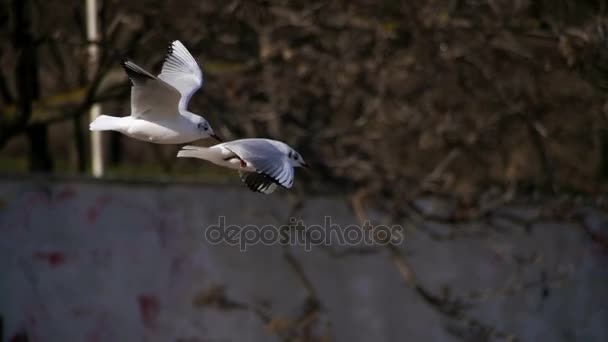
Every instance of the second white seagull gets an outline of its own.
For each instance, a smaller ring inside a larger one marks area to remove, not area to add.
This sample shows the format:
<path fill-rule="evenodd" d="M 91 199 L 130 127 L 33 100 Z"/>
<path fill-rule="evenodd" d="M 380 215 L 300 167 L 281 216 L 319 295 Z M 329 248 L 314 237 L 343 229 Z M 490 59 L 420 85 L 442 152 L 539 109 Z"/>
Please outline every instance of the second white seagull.
<path fill-rule="evenodd" d="M 90 130 L 95 131 L 113 130 L 139 140 L 160 144 L 182 144 L 205 138 L 211 137 L 221 141 L 204 118 L 187 110 L 187 106 L 193 93 L 197 91 L 203 84 L 203 75 L 198 65 L 190 53 L 180 41 L 176 40 L 171 43 L 160 74 L 156 77 L 134 63 L 130 61 L 123 62 L 123 66 L 132 83 L 131 96 L 131 115 L 124 117 L 101 115 L 90 124 Z"/>
<path fill-rule="evenodd" d="M 268 194 L 273 192 L 279 185 L 286 188 L 291 188 L 294 181 L 294 167 L 309 167 L 299 153 L 283 142 L 267 139 L 253 138 L 251 139 L 243 139 L 222 143 L 209 147 L 185 146 L 178 152 L 177 157 L 186 157 L 203 159 L 218 165 L 238 170 L 242 181 L 253 191 Z"/>

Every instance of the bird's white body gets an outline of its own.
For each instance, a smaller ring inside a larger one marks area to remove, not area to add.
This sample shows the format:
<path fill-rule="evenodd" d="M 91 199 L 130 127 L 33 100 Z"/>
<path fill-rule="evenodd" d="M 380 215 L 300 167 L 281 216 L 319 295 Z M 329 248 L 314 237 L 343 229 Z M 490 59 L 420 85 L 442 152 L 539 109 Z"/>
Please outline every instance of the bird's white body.
<path fill-rule="evenodd" d="M 195 149 L 197 150 L 188 150 L 186 146 L 178 155 L 178 157 L 187 157 L 191 156 L 197 158 L 206 160 L 216 165 L 232 169 L 252 172 L 256 170 L 254 166 L 249 162 L 238 158 L 232 151 L 225 147 L 222 142 L 222 144 L 215 145 L 210 147 L 205 150 Z M 190 152 L 184 152 L 186 151 L 192 151 Z"/>
<path fill-rule="evenodd" d="M 96 131 L 113 130 L 139 140 L 160 144 L 181 144 L 209 137 L 213 137 L 219 140 L 205 119 L 187 110 L 187 105 L 193 93 L 200 88 L 203 83 L 202 73 L 195 60 L 185 47 L 178 41 L 174 41 L 171 45 L 160 74 L 155 77 L 131 61 L 125 61 L 123 65 L 133 85 L 131 91 L 131 115 L 126 117 L 117 117 L 102 115 L 96 118 L 90 125 L 91 130 Z"/>
<path fill-rule="evenodd" d="M 185 115 L 174 115 L 152 121 L 133 116 L 121 117 L 116 117 L 105 115 L 99 116 L 90 126 L 91 130 L 111 130 L 116 131 L 135 139 L 160 144 L 181 144 L 191 142 L 201 138 L 201 133 L 197 126 Z"/>
<path fill-rule="evenodd" d="M 266 193 L 272 193 L 278 184 L 288 189 L 293 185 L 294 177 L 294 167 L 307 165 L 298 153 L 290 147 L 282 142 L 268 139 L 242 139 L 218 144 L 207 148 L 195 146 L 184 146 L 178 153 L 177 157 L 186 157 L 204 159 L 217 165 L 240 171 L 241 178 L 251 190 Z"/>

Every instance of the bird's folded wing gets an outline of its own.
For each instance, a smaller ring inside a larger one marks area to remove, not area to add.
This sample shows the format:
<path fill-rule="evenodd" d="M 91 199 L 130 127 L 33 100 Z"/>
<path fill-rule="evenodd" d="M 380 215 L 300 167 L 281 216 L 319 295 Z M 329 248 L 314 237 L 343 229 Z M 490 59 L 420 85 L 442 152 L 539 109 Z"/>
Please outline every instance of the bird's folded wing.
<path fill-rule="evenodd" d="M 192 55 L 180 41 L 176 40 L 171 43 L 160 73 L 157 77 L 166 82 L 178 90 L 181 95 L 180 106 L 181 109 L 186 109 L 188 103 L 193 93 L 201 87 L 203 83 L 203 76 L 201 70 Z"/>
<path fill-rule="evenodd" d="M 124 61 L 123 66 L 132 83 L 131 96 L 131 116 L 146 118 L 147 117 L 158 116 L 177 115 L 177 110 L 180 99 L 180 95 L 177 90 L 162 80 L 155 77 L 131 61 Z"/>
<path fill-rule="evenodd" d="M 271 178 L 278 184 L 287 188 L 291 188 L 293 184 L 294 174 L 293 167 L 289 162 L 286 156 L 273 145 L 263 140 L 241 140 L 225 143 L 223 146 L 234 153 L 240 158 L 253 166 L 259 174 L 261 173 Z"/>

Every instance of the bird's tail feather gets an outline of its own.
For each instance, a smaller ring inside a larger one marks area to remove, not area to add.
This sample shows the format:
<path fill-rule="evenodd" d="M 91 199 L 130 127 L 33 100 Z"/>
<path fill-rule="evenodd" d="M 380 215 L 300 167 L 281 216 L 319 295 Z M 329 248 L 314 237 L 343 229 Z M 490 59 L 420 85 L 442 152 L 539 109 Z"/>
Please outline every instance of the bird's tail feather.
<path fill-rule="evenodd" d="M 177 156 L 179 158 L 193 158 L 208 159 L 205 157 L 209 154 L 209 149 L 205 147 L 204 147 L 188 145 L 183 147 L 182 148 L 178 153 Z"/>
<path fill-rule="evenodd" d="M 121 130 L 122 122 L 120 117 L 116 117 L 105 115 L 100 115 L 92 122 L 91 122 L 89 127 L 91 131 L 119 130 Z"/>

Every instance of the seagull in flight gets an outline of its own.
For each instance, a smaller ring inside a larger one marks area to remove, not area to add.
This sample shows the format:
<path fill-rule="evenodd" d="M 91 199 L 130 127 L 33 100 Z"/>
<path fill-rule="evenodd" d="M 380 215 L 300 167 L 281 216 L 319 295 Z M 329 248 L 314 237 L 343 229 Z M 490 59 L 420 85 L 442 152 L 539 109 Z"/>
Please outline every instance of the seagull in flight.
<path fill-rule="evenodd" d="M 160 144 L 182 144 L 209 137 L 221 141 L 204 118 L 187 110 L 187 106 L 191 97 L 203 84 L 203 75 L 200 68 L 191 54 L 178 39 L 171 43 L 163 64 L 161 73 L 156 77 L 151 74 L 131 61 L 125 60 L 122 64 L 132 83 L 131 94 L 131 116 L 117 117 L 106 115 L 99 115 L 90 125 L 90 130 L 95 131 L 113 130 L 139 140 Z"/>
<path fill-rule="evenodd" d="M 251 191 L 271 194 L 279 185 L 285 188 L 291 188 L 294 181 L 294 167 L 303 167 L 308 168 L 308 164 L 303 159 L 299 153 L 283 142 L 267 139 L 254 138 L 236 140 L 222 143 L 209 147 L 185 146 L 178 152 L 177 157 L 196 158 L 207 160 L 217 165 L 238 170 L 241 179 Z"/>

